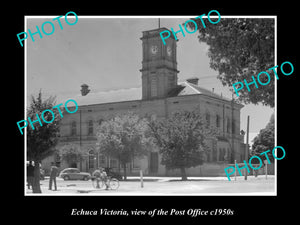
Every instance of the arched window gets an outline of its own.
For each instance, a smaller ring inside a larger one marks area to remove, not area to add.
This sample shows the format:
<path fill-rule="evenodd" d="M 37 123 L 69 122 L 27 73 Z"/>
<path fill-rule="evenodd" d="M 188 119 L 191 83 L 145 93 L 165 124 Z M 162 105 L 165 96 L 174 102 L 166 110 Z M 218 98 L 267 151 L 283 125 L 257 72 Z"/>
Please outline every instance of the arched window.
<path fill-rule="evenodd" d="M 210 116 L 209 112 L 207 112 L 205 118 L 206 118 L 207 126 L 210 126 Z"/>
<path fill-rule="evenodd" d="M 77 128 L 76 121 L 72 121 L 71 124 L 71 136 L 75 136 L 77 133 Z"/>
<path fill-rule="evenodd" d="M 225 149 L 224 148 L 220 148 L 219 151 L 219 161 L 224 161 L 225 151 Z"/>
<path fill-rule="evenodd" d="M 96 159 L 95 161 L 95 155 L 94 150 L 90 150 L 89 152 L 89 156 L 88 160 L 89 164 L 88 162 L 89 168 L 90 169 L 94 169 L 95 167 L 95 163 Z"/>
<path fill-rule="evenodd" d="M 93 122 L 94 121 L 90 120 L 88 122 L 88 135 L 93 135 Z"/>
<path fill-rule="evenodd" d="M 231 122 L 229 116 L 227 119 L 227 133 L 230 133 L 231 131 Z"/>
<path fill-rule="evenodd" d="M 230 150 L 231 149 L 227 148 L 225 154 L 224 160 L 229 161 L 230 159 Z"/>
<path fill-rule="evenodd" d="M 105 119 L 99 119 L 98 121 L 98 125 L 101 125 L 104 120 Z"/>
<path fill-rule="evenodd" d="M 236 132 L 236 127 L 235 120 L 233 120 L 232 123 L 232 134 L 235 134 Z"/>
<path fill-rule="evenodd" d="M 220 116 L 218 115 L 216 115 L 216 127 L 218 127 L 219 129 L 220 125 Z"/>
<path fill-rule="evenodd" d="M 106 163 L 106 159 L 105 155 L 101 154 L 99 157 L 99 163 L 101 167 L 107 167 Z"/>
<path fill-rule="evenodd" d="M 212 161 L 215 162 L 217 161 L 217 148 L 215 147 L 213 147 L 212 152 Z"/>

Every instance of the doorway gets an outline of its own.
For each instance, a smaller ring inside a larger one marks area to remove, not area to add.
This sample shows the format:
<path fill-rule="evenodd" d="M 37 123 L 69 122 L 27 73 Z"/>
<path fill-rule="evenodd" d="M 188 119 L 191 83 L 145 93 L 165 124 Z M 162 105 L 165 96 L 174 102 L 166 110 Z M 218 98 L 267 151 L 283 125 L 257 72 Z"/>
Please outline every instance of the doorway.
<path fill-rule="evenodd" d="M 150 155 L 150 166 L 149 170 L 150 174 L 157 174 L 158 172 L 158 162 L 159 164 L 158 156 L 158 152 L 151 152 Z"/>

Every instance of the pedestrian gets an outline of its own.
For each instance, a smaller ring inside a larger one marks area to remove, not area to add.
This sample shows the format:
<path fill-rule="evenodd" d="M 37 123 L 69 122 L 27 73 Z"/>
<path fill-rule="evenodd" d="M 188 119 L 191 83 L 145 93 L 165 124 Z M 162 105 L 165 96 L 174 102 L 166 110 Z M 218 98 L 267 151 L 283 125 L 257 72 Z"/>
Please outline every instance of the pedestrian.
<path fill-rule="evenodd" d="M 100 188 L 99 181 L 100 183 L 101 177 L 100 178 L 101 174 L 100 168 L 96 169 L 92 174 L 92 175 L 96 180 L 96 184 L 97 182 L 96 188 Z"/>
<path fill-rule="evenodd" d="M 108 179 L 108 177 L 106 171 L 102 168 L 100 168 L 100 176 L 103 181 L 104 181 L 106 188 L 105 190 L 109 190 Z"/>
<path fill-rule="evenodd" d="M 54 162 L 51 162 L 50 178 L 49 181 L 49 190 L 52 190 L 52 182 L 54 183 L 55 191 L 57 191 L 56 177 L 58 172 L 58 168 L 55 166 Z"/>
<path fill-rule="evenodd" d="M 29 190 L 31 185 L 31 187 L 33 186 L 34 176 L 34 166 L 32 165 L 32 161 L 29 161 L 28 165 L 27 163 L 27 185 Z"/>
<path fill-rule="evenodd" d="M 100 184 L 99 186 L 100 181 L 103 181 L 106 187 L 107 188 L 104 190 L 109 190 L 108 179 L 107 174 L 103 168 L 101 167 L 100 167 L 94 171 L 92 175 L 94 177 L 95 177 L 97 184 L 96 188 L 100 188 Z"/>

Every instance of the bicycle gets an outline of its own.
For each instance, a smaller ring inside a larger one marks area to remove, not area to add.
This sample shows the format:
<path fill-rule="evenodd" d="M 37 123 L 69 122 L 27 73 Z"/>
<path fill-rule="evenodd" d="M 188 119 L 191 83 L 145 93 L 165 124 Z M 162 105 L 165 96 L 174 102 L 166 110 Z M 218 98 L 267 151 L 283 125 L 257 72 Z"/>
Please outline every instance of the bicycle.
<path fill-rule="evenodd" d="M 112 177 L 108 176 L 106 181 L 107 185 L 107 187 L 111 189 L 112 190 L 117 190 L 119 187 L 119 180 L 115 178 L 110 178 Z M 105 185 L 106 187 L 105 182 L 105 180 L 100 177 L 92 177 L 91 180 L 92 180 L 92 184 L 95 189 L 100 189 L 104 187 Z"/>

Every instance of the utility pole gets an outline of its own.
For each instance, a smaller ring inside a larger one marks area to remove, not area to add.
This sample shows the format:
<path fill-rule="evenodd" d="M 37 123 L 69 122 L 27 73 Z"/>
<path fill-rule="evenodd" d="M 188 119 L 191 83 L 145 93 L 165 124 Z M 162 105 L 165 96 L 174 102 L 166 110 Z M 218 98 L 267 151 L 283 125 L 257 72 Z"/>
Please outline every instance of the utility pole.
<path fill-rule="evenodd" d="M 234 143 L 235 133 L 232 131 L 235 131 L 234 114 L 234 95 L 232 92 L 231 108 L 231 154 L 234 154 Z"/>
<path fill-rule="evenodd" d="M 235 182 L 236 180 L 236 160 L 234 160 L 235 170 Z"/>
<path fill-rule="evenodd" d="M 249 147 L 249 121 L 250 117 L 248 114 L 247 119 L 247 126 L 246 141 L 246 145 L 245 160 L 248 165 L 248 161 Z M 245 180 L 247 180 L 247 175 L 248 169 L 245 173 Z"/>
<path fill-rule="evenodd" d="M 81 109 L 79 109 L 79 139 L 80 153 L 82 149 L 82 141 L 81 126 L 82 117 L 81 113 Z M 82 171 L 82 159 L 80 159 L 80 171 Z"/>
<path fill-rule="evenodd" d="M 145 187 L 144 186 L 143 177 L 143 172 L 141 168 L 140 170 L 140 176 L 141 188 Z"/>

